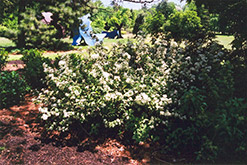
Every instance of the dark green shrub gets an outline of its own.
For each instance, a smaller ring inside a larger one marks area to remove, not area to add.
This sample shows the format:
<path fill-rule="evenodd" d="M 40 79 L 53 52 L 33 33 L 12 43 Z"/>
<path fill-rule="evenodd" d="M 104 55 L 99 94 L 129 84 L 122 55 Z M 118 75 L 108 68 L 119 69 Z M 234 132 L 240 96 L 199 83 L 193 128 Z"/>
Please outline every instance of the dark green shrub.
<path fill-rule="evenodd" d="M 239 99 L 235 98 L 228 101 L 221 105 L 217 111 L 217 114 L 215 115 L 214 126 L 215 131 L 214 138 L 212 138 L 212 140 L 219 150 L 219 160 L 224 160 L 226 156 L 227 157 L 229 158 L 226 160 L 239 161 L 246 162 L 247 154 L 247 144 L 246 140 L 247 136 L 247 104 L 246 99 Z"/>
<path fill-rule="evenodd" d="M 29 49 L 31 50 L 27 50 L 23 51 L 23 56 L 21 59 L 24 63 L 25 64 L 24 71 L 24 75 L 28 84 L 34 88 L 40 89 L 44 87 L 46 87 L 45 81 L 45 77 L 46 75 L 44 71 L 43 63 L 49 64 L 50 66 L 51 60 L 42 56 L 42 52 L 36 49 Z"/>
<path fill-rule="evenodd" d="M 6 65 L 8 57 L 8 52 L 3 49 L 0 49 L 0 70 L 2 70 L 5 65 Z"/>
<path fill-rule="evenodd" d="M 22 79 L 18 73 L 14 71 L 11 72 L 3 71 L 1 72 L 0 73 L 0 109 L 9 107 L 10 106 L 20 103 L 20 101 L 24 100 L 24 97 L 27 93 L 29 89 L 28 85 L 27 84 L 24 79 Z"/>
<path fill-rule="evenodd" d="M 244 50 L 234 50 L 230 53 L 228 57 L 230 62 L 233 64 L 233 68 L 234 86 L 235 90 L 234 92 L 234 96 L 240 98 L 247 98 L 247 61 L 247 48 Z"/>

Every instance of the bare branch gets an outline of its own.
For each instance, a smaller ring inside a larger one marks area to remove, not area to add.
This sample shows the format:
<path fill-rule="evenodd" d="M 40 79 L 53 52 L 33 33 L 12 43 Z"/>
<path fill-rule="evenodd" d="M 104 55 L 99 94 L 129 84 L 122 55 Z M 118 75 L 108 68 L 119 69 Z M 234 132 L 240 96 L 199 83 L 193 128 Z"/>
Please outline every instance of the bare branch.
<path fill-rule="evenodd" d="M 124 1 L 136 3 L 146 4 L 147 3 L 152 3 L 156 0 L 122 0 Z"/>

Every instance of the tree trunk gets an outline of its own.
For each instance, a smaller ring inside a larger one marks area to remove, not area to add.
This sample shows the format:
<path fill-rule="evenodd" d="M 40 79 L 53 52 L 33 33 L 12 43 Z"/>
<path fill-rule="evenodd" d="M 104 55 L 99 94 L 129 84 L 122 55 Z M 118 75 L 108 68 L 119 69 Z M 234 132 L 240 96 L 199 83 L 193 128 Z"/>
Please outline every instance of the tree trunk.
<path fill-rule="evenodd" d="M 24 11 L 25 13 L 25 8 L 26 4 L 25 0 L 19 0 L 19 5 L 18 3 L 19 7 L 18 14 L 18 18 L 19 32 L 17 38 L 18 36 L 17 47 L 20 48 L 24 48 L 26 46 L 25 39 L 25 31 L 24 33 L 23 29 L 20 28 L 21 21 L 23 18 L 23 16 L 21 15 Z"/>

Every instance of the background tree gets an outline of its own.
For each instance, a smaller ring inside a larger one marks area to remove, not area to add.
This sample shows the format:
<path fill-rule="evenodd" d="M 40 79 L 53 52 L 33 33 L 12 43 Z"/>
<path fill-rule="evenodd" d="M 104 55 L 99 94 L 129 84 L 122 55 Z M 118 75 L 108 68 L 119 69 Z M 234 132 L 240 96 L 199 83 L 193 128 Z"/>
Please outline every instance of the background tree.
<path fill-rule="evenodd" d="M 219 14 L 221 21 L 219 21 L 220 26 L 229 26 L 229 32 L 233 34 L 234 34 L 235 39 L 233 43 L 233 46 L 237 49 L 246 49 L 247 31 L 246 32 L 247 26 L 247 1 L 245 0 L 230 0 L 232 1 L 220 0 L 216 1 L 210 0 L 195 0 L 196 5 L 199 6 L 203 6 L 208 9 L 211 13 Z M 191 0 L 186 1 L 191 2 Z"/>
<path fill-rule="evenodd" d="M 200 37 L 202 37 L 203 34 L 202 34 L 201 30 L 203 26 L 202 26 L 200 17 L 198 17 L 196 12 L 187 10 L 188 11 L 182 12 L 183 11 L 178 11 L 173 14 L 171 14 L 168 20 L 164 25 L 163 30 L 164 28 L 165 33 L 167 33 L 170 38 L 174 38 L 175 40 L 180 42 L 181 41 L 184 39 L 186 39 L 192 41 Z"/>
<path fill-rule="evenodd" d="M 159 13 L 160 11 L 167 19 L 173 12 L 174 14 L 174 12 L 176 8 L 175 4 L 173 2 L 169 2 L 169 4 L 167 0 L 164 0 L 162 1 L 157 5 L 156 9 Z"/>
<path fill-rule="evenodd" d="M 174 3 L 168 3 L 167 1 L 163 1 L 157 5 L 155 5 L 151 8 L 147 10 L 146 9 L 145 16 L 145 25 L 146 29 L 143 29 L 147 32 L 146 33 L 156 36 L 160 33 L 163 33 L 164 31 L 163 26 L 168 19 L 169 16 L 176 11 L 176 7 L 175 7 Z"/>
<path fill-rule="evenodd" d="M 146 29 L 147 28 L 148 33 L 149 33 L 154 36 L 160 35 L 158 34 L 164 31 L 163 30 L 162 27 L 166 20 L 165 21 L 165 17 L 161 12 L 154 10 L 154 13 L 152 14 L 148 14 L 146 18 L 147 25 Z"/>
<path fill-rule="evenodd" d="M 90 6 L 89 0 L 79 0 L 75 1 L 67 0 L 43 0 L 37 1 L 18 0 L 14 1 L 8 1 L 12 3 L 4 2 L 5 6 L 9 7 L 13 6 L 17 9 L 18 23 L 17 34 L 16 32 L 17 37 L 10 38 L 15 41 L 18 47 L 32 47 L 41 46 L 42 48 L 42 43 L 46 43 L 45 46 L 52 45 L 51 47 L 59 47 L 57 40 L 53 38 L 56 37 L 57 39 L 61 38 L 61 34 L 67 35 L 71 33 L 73 27 L 79 24 L 78 17 L 82 16 L 85 14 L 93 12 L 94 7 Z M 45 11 L 53 13 L 53 22 L 50 26 L 41 25 L 40 23 L 41 17 L 41 13 Z M 43 42 L 39 40 L 41 40 L 48 37 L 48 39 Z M 10 11 L 7 7 L 6 11 Z M 54 34 L 54 29 L 56 30 L 55 35 Z"/>
<path fill-rule="evenodd" d="M 135 22 L 134 27 L 132 33 L 136 35 L 135 38 L 140 30 L 141 32 L 141 26 L 144 22 L 144 15 L 143 14 L 139 14 L 136 19 Z"/>

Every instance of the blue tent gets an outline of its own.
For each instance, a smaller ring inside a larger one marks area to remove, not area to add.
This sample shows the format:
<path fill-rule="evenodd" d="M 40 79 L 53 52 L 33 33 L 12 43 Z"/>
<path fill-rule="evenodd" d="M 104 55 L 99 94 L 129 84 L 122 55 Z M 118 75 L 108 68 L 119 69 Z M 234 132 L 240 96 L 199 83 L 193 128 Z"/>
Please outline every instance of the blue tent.
<path fill-rule="evenodd" d="M 88 14 L 84 16 L 79 18 L 82 22 L 80 25 L 79 29 L 74 29 L 74 34 L 73 41 L 72 45 L 79 45 L 83 37 L 84 41 L 85 39 L 86 44 L 90 46 L 94 46 L 96 43 L 101 42 L 102 42 L 106 34 L 93 34 L 92 32 L 93 30 L 91 26 L 91 22 L 89 18 L 87 17 L 90 17 L 90 14 Z"/>

